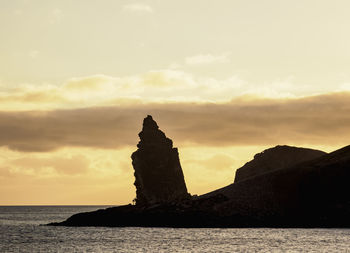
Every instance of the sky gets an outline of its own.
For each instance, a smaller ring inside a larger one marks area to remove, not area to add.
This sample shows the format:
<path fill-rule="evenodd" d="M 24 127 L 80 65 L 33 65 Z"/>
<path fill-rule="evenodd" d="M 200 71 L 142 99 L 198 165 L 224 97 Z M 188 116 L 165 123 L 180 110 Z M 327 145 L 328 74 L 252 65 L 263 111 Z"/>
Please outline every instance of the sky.
<path fill-rule="evenodd" d="M 279 144 L 313 148 L 329 152 L 350 144 L 350 30 L 349 1 L 290 0 L 219 0 L 215 1 L 203 0 L 179 1 L 161 0 L 145 1 L 123 0 L 0 0 L 0 205 L 72 205 L 77 204 L 116 205 L 130 203 L 135 196 L 133 172 L 130 155 L 136 150 L 143 119 L 150 113 L 178 149 L 187 187 L 191 194 L 202 194 L 233 183 L 235 170 L 253 158 L 255 154 Z"/>

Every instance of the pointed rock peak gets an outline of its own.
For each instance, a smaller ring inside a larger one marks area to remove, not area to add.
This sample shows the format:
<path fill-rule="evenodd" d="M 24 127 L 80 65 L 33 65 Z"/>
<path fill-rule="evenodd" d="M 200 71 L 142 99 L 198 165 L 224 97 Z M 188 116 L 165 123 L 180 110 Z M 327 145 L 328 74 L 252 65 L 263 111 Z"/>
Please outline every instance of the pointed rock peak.
<path fill-rule="evenodd" d="M 153 119 L 151 115 L 148 115 L 143 121 L 143 127 L 141 132 L 139 133 L 140 141 L 138 145 L 137 144 L 138 148 L 144 148 L 149 146 L 150 145 L 155 145 L 164 147 L 168 148 L 172 148 L 172 141 L 168 138 L 166 136 L 159 128 L 157 124 Z"/>
<path fill-rule="evenodd" d="M 135 178 L 136 194 L 136 205 L 148 205 L 158 203 L 170 202 L 184 199 L 189 197 L 184 179 L 183 171 L 181 167 L 177 148 L 173 148 L 173 144 L 171 139 L 167 138 L 165 134 L 159 128 L 157 124 L 149 114 L 143 121 L 143 130 L 139 133 L 140 141 L 137 145 L 138 149 L 131 155 Z"/>
<path fill-rule="evenodd" d="M 159 128 L 156 122 L 157 121 L 154 121 L 151 115 L 147 115 L 147 116 L 148 117 L 144 118 L 143 123 L 143 129 L 142 129 L 143 131 L 152 130 L 158 130 Z"/>

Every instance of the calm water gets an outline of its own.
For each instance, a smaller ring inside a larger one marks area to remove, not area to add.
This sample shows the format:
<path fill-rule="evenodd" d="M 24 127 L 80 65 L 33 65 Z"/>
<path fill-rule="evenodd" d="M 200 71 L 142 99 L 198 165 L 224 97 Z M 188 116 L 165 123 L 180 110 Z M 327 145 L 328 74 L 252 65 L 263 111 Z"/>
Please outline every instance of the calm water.
<path fill-rule="evenodd" d="M 88 206 L 49 206 L 21 207 L 0 207 L 0 252 L 124 252 L 258 252 L 350 252 L 350 229 L 183 229 L 161 228 L 99 228 L 91 227 L 79 228 L 38 226 L 46 223 L 63 220 L 73 214 L 78 212 L 94 210 L 106 207 Z"/>

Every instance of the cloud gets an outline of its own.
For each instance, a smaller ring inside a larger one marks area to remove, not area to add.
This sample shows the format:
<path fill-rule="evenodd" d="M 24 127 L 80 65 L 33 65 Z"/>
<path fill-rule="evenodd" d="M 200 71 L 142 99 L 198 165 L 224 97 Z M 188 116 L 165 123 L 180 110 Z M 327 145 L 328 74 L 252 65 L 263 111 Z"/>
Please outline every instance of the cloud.
<path fill-rule="evenodd" d="M 153 9 L 151 6 L 141 3 L 131 3 L 133 4 L 128 4 L 123 6 L 123 11 L 128 12 L 148 13 L 153 13 L 154 10 Z"/>
<path fill-rule="evenodd" d="M 223 80 L 219 80 L 211 78 L 200 78 L 186 72 L 175 70 L 166 69 L 150 71 L 139 75 L 120 77 L 115 77 L 103 75 L 95 75 L 84 77 L 78 77 L 69 79 L 60 85 L 41 84 L 24 84 L 14 88 L 3 85 L 0 90 L 0 110 L 35 110 L 62 109 L 102 105 L 118 105 L 125 102 L 138 100 L 144 102 L 177 101 L 203 101 L 201 102 L 215 101 L 219 102 L 231 100 L 235 95 L 239 95 L 243 82 L 238 77 L 234 76 Z M 55 98 L 53 99 L 45 99 L 45 93 L 48 98 Z"/>
<path fill-rule="evenodd" d="M 178 88 L 184 85 L 185 85 L 189 88 L 192 86 L 196 86 L 196 81 L 195 81 L 193 76 L 189 74 L 185 73 L 181 71 L 171 70 L 163 70 L 159 71 L 150 71 L 141 77 L 142 83 L 148 86 L 156 86 L 161 87 L 159 86 L 167 87 Z"/>
<path fill-rule="evenodd" d="M 229 58 L 230 53 L 226 53 L 224 54 L 218 55 L 206 54 L 202 54 L 189 57 L 188 56 L 185 60 L 185 63 L 188 65 L 206 65 L 211 64 L 226 63 L 230 61 Z"/>
<path fill-rule="evenodd" d="M 0 110 L 15 110 L 19 111 L 30 110 L 48 110 L 103 106 L 116 106 L 129 104 L 158 103 L 163 102 L 168 103 L 187 102 L 210 103 L 227 103 L 234 99 L 243 97 L 285 98 L 295 98 L 303 96 L 307 96 L 329 92 L 321 87 L 304 85 L 293 83 L 293 78 L 279 79 L 267 83 L 257 84 L 242 79 L 236 75 L 221 79 L 209 77 L 202 77 L 177 69 L 161 69 L 135 75 L 121 76 L 96 75 L 71 78 L 58 85 L 50 84 L 22 84 L 15 87 L 0 83 Z M 333 91 L 349 91 L 349 86 L 346 82 L 334 85 Z"/>
<path fill-rule="evenodd" d="M 112 84 L 118 82 L 118 80 L 120 79 L 111 77 L 104 75 L 94 75 L 92 76 L 76 78 L 72 78 L 66 81 L 63 85 L 63 89 L 69 91 L 86 92 L 90 92 L 88 91 L 94 92 L 104 90 L 111 88 Z"/>
<path fill-rule="evenodd" d="M 11 105 L 15 107 L 17 103 L 18 106 L 22 106 L 26 104 L 38 104 L 55 103 L 66 102 L 70 102 L 67 100 L 61 95 L 56 92 L 51 93 L 47 91 L 41 90 L 32 91 L 20 92 L 19 92 L 15 94 L 4 94 L 0 95 L 1 99 L 0 105 L 2 103 L 5 108 L 7 104 L 8 105 Z"/>
<path fill-rule="evenodd" d="M 218 104 L 208 103 L 155 103 L 105 107 L 95 107 L 80 109 L 46 111 L 14 112 L 0 112 L 0 146 L 6 146 L 13 150 L 46 152 L 64 147 L 90 147 L 110 149 L 118 149 L 129 146 L 134 147 L 138 141 L 137 133 L 140 131 L 142 120 L 147 114 L 152 114 L 159 124 L 161 129 L 173 140 L 176 146 L 191 145 L 223 146 L 291 144 L 296 145 L 345 145 L 350 144 L 350 93 L 342 92 L 295 99 L 237 99 L 227 103 Z"/>

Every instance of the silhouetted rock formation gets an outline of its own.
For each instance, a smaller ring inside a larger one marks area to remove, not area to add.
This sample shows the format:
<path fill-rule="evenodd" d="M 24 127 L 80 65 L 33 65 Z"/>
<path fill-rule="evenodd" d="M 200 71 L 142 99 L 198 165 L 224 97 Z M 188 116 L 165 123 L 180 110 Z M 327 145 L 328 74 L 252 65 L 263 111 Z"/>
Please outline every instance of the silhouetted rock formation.
<path fill-rule="evenodd" d="M 160 130 L 157 124 L 149 114 L 143 121 L 143 130 L 139 133 L 140 141 L 137 146 L 138 150 L 133 153 L 131 157 L 135 173 L 136 199 L 136 205 L 148 205 L 158 203 L 163 203 L 181 200 L 189 197 L 186 186 L 182 169 L 180 163 L 177 148 L 173 148 L 172 140 L 166 137 L 164 133 Z"/>
<path fill-rule="evenodd" d="M 304 148 L 293 147 L 284 145 L 285 146 L 278 145 L 276 147 L 264 150 L 264 151 L 255 155 L 253 160 L 248 162 L 242 167 L 237 170 L 235 176 L 235 183 L 249 178 L 275 170 L 284 169 L 292 166 L 299 163 L 317 158 L 326 154 L 326 153 L 322 151 Z"/>
<path fill-rule="evenodd" d="M 231 217 L 240 216 L 247 217 L 249 222 L 253 221 L 253 224 L 265 226 L 280 227 L 350 227 L 350 198 L 349 191 L 350 165 L 350 146 L 348 146 L 310 161 L 303 162 L 290 167 L 255 176 L 233 184 L 204 195 L 200 197 L 204 199 L 218 195 L 222 195 L 228 199 L 228 201 L 214 206 L 220 213 L 225 212 Z"/>
<path fill-rule="evenodd" d="M 349 192 L 350 164 L 350 145 L 329 154 L 313 150 L 281 146 L 269 149 L 255 156 L 254 160 L 242 167 L 241 171 L 249 171 L 242 178 L 230 185 L 198 197 L 189 197 L 186 188 L 176 149 L 172 148 L 172 141 L 163 134 L 149 115 L 144 121 L 143 129 L 140 135 L 141 140 L 138 145 L 138 149 L 132 156 L 135 170 L 137 193 L 137 205 L 128 205 L 98 210 L 93 212 L 75 214 L 63 222 L 48 224 L 56 226 L 118 226 L 195 227 L 346 227 L 350 228 L 350 196 Z"/>

